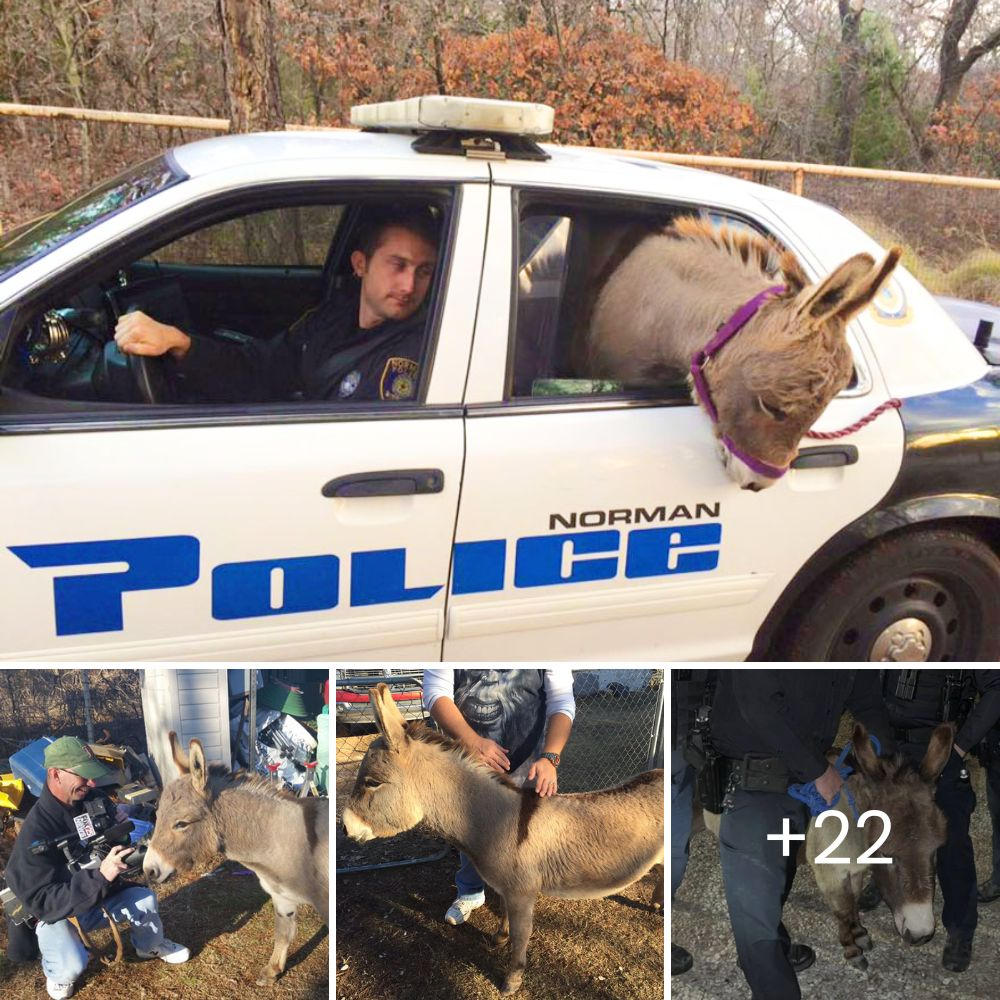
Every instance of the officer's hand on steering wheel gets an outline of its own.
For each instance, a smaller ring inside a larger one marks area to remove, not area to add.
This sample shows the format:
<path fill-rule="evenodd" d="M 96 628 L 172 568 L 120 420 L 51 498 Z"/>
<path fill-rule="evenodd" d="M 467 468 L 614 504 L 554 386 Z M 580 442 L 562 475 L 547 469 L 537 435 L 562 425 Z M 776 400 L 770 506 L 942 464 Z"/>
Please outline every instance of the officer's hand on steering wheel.
<path fill-rule="evenodd" d="M 160 356 L 170 351 L 176 359 L 180 359 L 186 354 L 191 342 L 187 334 L 175 327 L 160 323 L 143 312 L 136 310 L 122 315 L 117 321 L 114 336 L 117 345 L 121 353 L 155 357 Z"/>
<path fill-rule="evenodd" d="M 112 848 L 99 867 L 100 872 L 108 882 L 112 882 L 128 867 L 122 859 L 124 855 L 128 854 L 132 849 L 131 845 L 117 845 Z"/>

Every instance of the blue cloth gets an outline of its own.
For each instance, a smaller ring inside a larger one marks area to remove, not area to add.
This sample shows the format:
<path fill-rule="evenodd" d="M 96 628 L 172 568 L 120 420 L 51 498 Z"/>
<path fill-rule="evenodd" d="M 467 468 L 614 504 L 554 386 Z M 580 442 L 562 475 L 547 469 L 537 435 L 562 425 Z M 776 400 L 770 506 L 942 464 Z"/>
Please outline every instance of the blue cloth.
<path fill-rule="evenodd" d="M 472 861 L 467 855 L 460 851 L 459 855 L 460 865 L 455 878 L 457 888 L 460 895 L 473 895 L 484 892 L 484 883 Z"/>
<path fill-rule="evenodd" d="M 671 901 L 682 882 L 689 858 L 689 846 L 692 825 L 695 773 L 693 767 L 686 762 L 680 749 L 675 747 L 672 752 L 671 810 Z"/>
<path fill-rule="evenodd" d="M 815 780 L 809 782 L 790 785 L 787 793 L 792 797 L 804 803 L 809 809 L 811 815 L 816 816 L 836 805 L 840 797 L 839 791 L 832 802 L 828 804 L 824 797 L 817 790 Z M 840 754 L 834 766 L 844 781 L 854 770 L 844 762 L 850 750 L 852 745 L 849 741 Z M 845 786 L 844 790 L 856 819 L 858 818 L 858 811 L 849 790 Z M 881 744 L 874 735 L 870 733 L 869 737 L 877 755 L 881 754 Z"/>

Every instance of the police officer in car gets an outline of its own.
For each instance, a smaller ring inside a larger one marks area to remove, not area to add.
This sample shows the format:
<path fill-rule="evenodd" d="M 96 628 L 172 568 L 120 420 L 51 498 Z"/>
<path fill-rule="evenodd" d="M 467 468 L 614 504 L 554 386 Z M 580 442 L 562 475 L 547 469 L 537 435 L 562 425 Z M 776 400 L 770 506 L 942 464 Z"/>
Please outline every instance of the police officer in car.
<path fill-rule="evenodd" d="M 410 400 L 416 396 L 426 321 L 424 304 L 436 263 L 439 234 L 438 221 L 429 209 L 371 213 L 361 228 L 357 247 L 349 257 L 356 281 L 351 289 L 331 295 L 285 330 L 268 339 L 239 343 L 198 336 L 159 322 L 141 311 L 124 314 L 115 328 L 115 341 L 122 353 L 152 356 L 168 355 L 189 396 L 216 402 L 261 402 L 294 399 L 343 401 Z"/>
<path fill-rule="evenodd" d="M 847 709 L 882 741 L 883 751 L 893 747 L 876 671 L 847 669 L 721 670 L 712 710 L 712 739 L 725 764 L 726 788 L 719 834 L 723 881 L 740 966 L 756 1000 L 801 1000 L 797 974 L 812 965 L 816 956 L 810 947 L 792 941 L 782 921 L 782 910 L 796 872 L 797 841 L 790 841 L 786 858 L 781 840 L 768 840 L 768 835 L 782 834 L 787 819 L 789 833 L 805 834 L 810 816 L 806 805 L 786 793 L 790 784 L 813 782 L 825 801 L 832 804 L 844 780 L 824 755 L 836 736 L 842 712 Z"/>
<path fill-rule="evenodd" d="M 90 956 L 77 930 L 93 931 L 109 917 L 131 925 L 132 943 L 139 958 L 158 958 L 170 964 L 184 963 L 190 955 L 187 948 L 165 938 L 155 896 L 149 888 L 122 882 L 119 876 L 127 867 L 122 858 L 132 850 L 130 845 L 113 847 L 97 868 L 71 869 L 63 853 L 54 846 L 39 853 L 31 853 L 34 845 L 56 841 L 70 834 L 76 839 L 88 832 L 86 803 L 104 795 L 95 785 L 95 780 L 110 772 L 78 738 L 66 736 L 52 742 L 45 750 L 46 781 L 39 799 L 29 811 L 16 840 L 5 874 L 7 884 L 37 923 L 36 932 L 49 998 L 63 1000 L 73 995 L 75 982 L 87 966 Z"/>
<path fill-rule="evenodd" d="M 899 750 L 916 764 L 923 760 L 933 729 L 942 722 L 952 722 L 957 729 L 951 755 L 938 780 L 935 800 L 947 819 L 947 841 L 937 850 L 936 865 L 944 903 L 942 922 L 947 934 L 941 964 L 951 972 L 964 972 L 971 963 L 973 937 L 978 922 L 976 873 L 970 823 L 976 800 L 965 758 L 1000 719 L 1000 670 L 943 670 L 925 668 L 882 671 L 882 691 Z M 858 904 L 863 911 L 877 907 L 880 897 L 874 882 L 865 889 Z"/>

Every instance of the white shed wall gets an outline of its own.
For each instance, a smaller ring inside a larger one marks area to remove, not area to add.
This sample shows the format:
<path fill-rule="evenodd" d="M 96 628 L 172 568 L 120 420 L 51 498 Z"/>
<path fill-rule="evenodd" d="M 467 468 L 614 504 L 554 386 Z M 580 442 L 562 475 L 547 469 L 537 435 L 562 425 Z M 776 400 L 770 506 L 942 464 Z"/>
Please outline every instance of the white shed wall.
<path fill-rule="evenodd" d="M 179 775 L 170 750 L 168 732 L 176 731 L 182 746 L 186 747 L 191 739 L 196 738 L 202 742 L 208 763 L 220 762 L 231 769 L 228 709 L 228 681 L 226 669 L 148 667 L 143 670 L 142 698 L 148 748 L 165 784 Z"/>

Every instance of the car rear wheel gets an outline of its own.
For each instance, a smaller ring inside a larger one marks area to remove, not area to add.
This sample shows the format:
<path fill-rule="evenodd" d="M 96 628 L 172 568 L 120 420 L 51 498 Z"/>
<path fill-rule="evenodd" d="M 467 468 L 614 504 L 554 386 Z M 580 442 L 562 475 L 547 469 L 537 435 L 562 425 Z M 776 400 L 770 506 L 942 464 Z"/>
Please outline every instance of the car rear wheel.
<path fill-rule="evenodd" d="M 813 588 L 788 620 L 783 655 L 792 660 L 835 661 L 990 661 L 1000 658 L 1000 559 L 980 538 L 966 531 L 945 528 L 910 531 L 881 540 L 846 561 Z"/>

